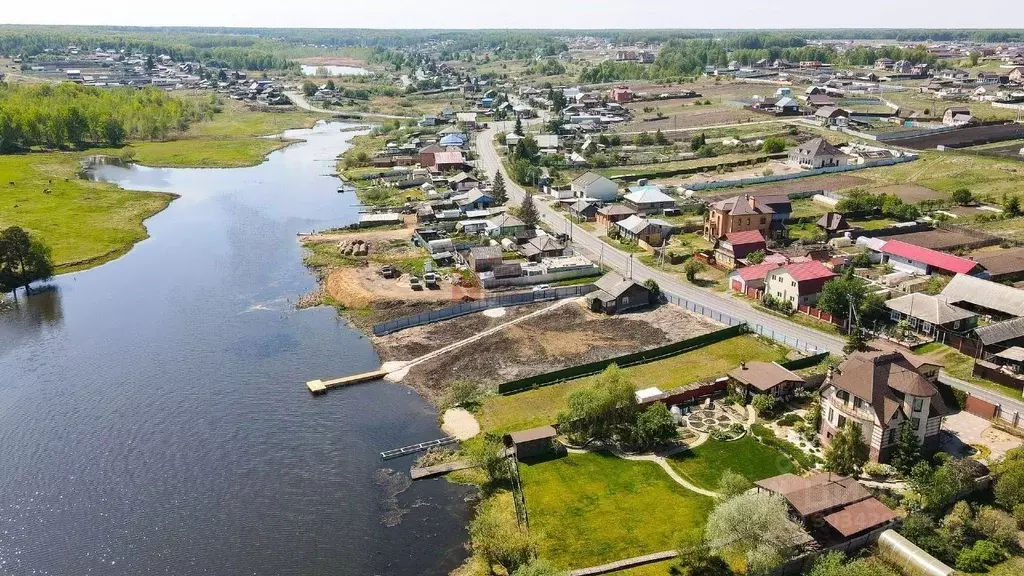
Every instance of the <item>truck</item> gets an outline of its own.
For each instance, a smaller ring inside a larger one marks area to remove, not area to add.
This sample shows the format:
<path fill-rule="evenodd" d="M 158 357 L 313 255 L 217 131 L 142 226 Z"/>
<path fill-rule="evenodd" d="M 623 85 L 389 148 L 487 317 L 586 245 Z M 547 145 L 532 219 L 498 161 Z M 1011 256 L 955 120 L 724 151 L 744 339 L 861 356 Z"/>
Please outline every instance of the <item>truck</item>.
<path fill-rule="evenodd" d="M 428 261 L 424 265 L 424 271 L 423 278 L 426 288 L 438 288 L 438 275 L 434 272 L 432 263 Z"/>
<path fill-rule="evenodd" d="M 410 288 L 414 290 L 418 290 L 422 289 L 422 285 L 418 276 L 412 275 L 409 280 Z"/>

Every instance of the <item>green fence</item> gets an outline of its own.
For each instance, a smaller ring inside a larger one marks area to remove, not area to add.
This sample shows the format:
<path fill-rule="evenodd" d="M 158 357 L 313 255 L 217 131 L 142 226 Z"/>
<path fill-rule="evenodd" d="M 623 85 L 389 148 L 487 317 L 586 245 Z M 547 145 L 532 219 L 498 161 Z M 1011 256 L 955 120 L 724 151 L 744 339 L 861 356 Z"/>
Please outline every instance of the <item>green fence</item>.
<path fill-rule="evenodd" d="M 792 360 L 786 362 L 780 363 L 781 366 L 789 370 L 793 371 L 806 368 L 817 365 L 827 359 L 830 354 L 827 352 L 823 352 L 818 354 Z"/>
<path fill-rule="evenodd" d="M 504 383 L 499 385 L 498 390 L 499 394 L 511 394 L 534 388 L 540 387 L 599 373 L 613 364 L 623 367 L 642 364 L 677 355 L 740 335 L 748 330 L 746 324 L 738 324 L 731 327 L 660 347 L 581 365 Z"/>

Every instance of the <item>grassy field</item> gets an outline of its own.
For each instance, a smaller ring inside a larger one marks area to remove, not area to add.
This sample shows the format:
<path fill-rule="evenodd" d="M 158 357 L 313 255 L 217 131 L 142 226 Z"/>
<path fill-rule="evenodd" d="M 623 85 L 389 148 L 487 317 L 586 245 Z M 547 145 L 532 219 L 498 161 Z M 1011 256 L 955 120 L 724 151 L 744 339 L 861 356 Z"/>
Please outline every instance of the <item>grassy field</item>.
<path fill-rule="evenodd" d="M 143 165 L 159 167 L 202 167 L 217 168 L 250 166 L 261 163 L 267 154 L 293 141 L 282 139 L 260 137 L 279 134 L 288 129 L 311 127 L 322 115 L 298 110 L 279 112 L 259 112 L 248 110 L 243 103 L 228 99 L 221 102 L 221 111 L 210 120 L 194 123 L 186 131 L 172 135 L 168 141 L 133 143 L 135 161 Z"/>
<path fill-rule="evenodd" d="M 941 364 L 949 374 L 957 378 L 1018 400 L 1021 398 L 1021 392 L 1012 388 L 998 384 L 994 382 L 973 376 L 972 372 L 974 359 L 949 346 L 933 342 L 916 348 L 914 352 Z"/>
<path fill-rule="evenodd" d="M 530 529 L 540 540 L 539 555 L 561 568 L 581 568 L 644 554 L 671 549 L 684 542 L 696 540 L 713 505 L 713 500 L 685 489 L 674 482 L 653 462 L 631 462 L 608 454 L 574 454 L 557 459 L 532 464 L 523 462 L 520 469 L 530 520 Z"/>
<path fill-rule="evenodd" d="M 872 179 L 881 185 L 902 184 L 915 184 L 948 194 L 959 188 L 966 188 L 976 195 L 990 195 L 999 200 L 1005 192 L 1012 195 L 1020 193 L 1021 164 L 1017 161 L 948 152 L 922 151 L 919 160 L 889 167 L 871 168 L 855 172 L 857 176 Z"/>
<path fill-rule="evenodd" d="M 653 386 L 666 389 L 697 381 L 721 376 L 744 361 L 774 361 L 785 360 L 785 349 L 750 335 L 743 335 L 673 357 L 623 369 L 638 389 Z M 566 407 L 571 392 L 591 385 L 595 377 L 587 377 L 507 396 L 493 396 L 486 400 L 477 416 L 484 430 L 502 432 L 524 429 L 555 422 L 558 413 Z"/>
<path fill-rule="evenodd" d="M 0 156 L 0 179 L 4 184 L 0 191 L 0 228 L 18 224 L 51 247 L 58 272 L 68 272 L 101 264 L 126 253 L 133 244 L 148 237 L 143 220 L 166 208 L 174 196 L 170 194 L 124 191 L 113 185 L 86 181 L 77 177 L 77 171 L 84 154 L 55 152 Z"/>
<path fill-rule="evenodd" d="M 710 490 L 716 490 L 722 475 L 727 470 L 731 470 L 742 475 L 752 482 L 781 474 L 794 472 L 794 466 L 784 454 L 773 448 L 761 444 L 749 435 L 736 441 L 730 442 L 710 440 L 691 450 L 673 456 L 668 459 L 670 466 L 685 478 L 697 485 Z"/>

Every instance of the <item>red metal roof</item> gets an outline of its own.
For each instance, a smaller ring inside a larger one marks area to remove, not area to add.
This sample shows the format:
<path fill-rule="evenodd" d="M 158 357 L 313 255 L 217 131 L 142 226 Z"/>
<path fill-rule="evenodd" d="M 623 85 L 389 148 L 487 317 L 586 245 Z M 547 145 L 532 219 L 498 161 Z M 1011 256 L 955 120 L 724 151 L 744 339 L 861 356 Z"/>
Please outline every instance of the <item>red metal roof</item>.
<path fill-rule="evenodd" d="M 826 267 L 818 261 L 810 261 L 806 262 L 786 264 L 783 268 L 798 282 L 833 278 L 837 276 L 834 272 Z"/>
<path fill-rule="evenodd" d="M 980 265 L 975 261 L 896 240 L 889 240 L 882 248 L 882 253 L 896 256 L 923 263 L 929 266 L 942 270 L 955 273 L 968 274 Z"/>
<path fill-rule="evenodd" d="M 770 271 L 776 269 L 779 265 L 772 263 L 757 264 L 759 265 L 748 266 L 736 269 L 734 273 L 741 277 L 743 280 L 748 282 L 752 280 L 764 280 Z"/>
<path fill-rule="evenodd" d="M 749 230 L 751 231 L 731 232 L 726 235 L 727 241 L 734 246 L 740 245 L 757 244 L 765 244 L 765 239 L 759 230 Z"/>

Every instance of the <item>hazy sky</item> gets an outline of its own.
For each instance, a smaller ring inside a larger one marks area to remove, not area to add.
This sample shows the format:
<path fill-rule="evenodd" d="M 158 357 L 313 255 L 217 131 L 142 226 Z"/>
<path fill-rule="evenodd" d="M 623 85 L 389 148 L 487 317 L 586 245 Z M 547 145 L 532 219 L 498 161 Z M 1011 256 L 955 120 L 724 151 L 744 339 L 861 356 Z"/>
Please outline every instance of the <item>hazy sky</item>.
<path fill-rule="evenodd" d="M 1024 27 L 1024 0 L 977 0 L 965 3 L 948 0 L 909 0 L 806 4 L 765 0 L 729 0 L 724 2 L 701 0 L 309 0 L 286 2 L 279 0 L 176 0 L 169 2 L 138 0 L 45 0 L 41 1 L 1 0 L 0 22 L 26 24 L 76 24 L 295 27 L 367 28 L 823 28 L 886 27 L 973 28 Z"/>

